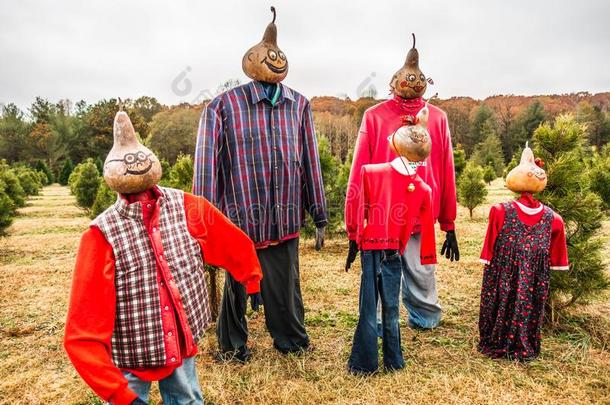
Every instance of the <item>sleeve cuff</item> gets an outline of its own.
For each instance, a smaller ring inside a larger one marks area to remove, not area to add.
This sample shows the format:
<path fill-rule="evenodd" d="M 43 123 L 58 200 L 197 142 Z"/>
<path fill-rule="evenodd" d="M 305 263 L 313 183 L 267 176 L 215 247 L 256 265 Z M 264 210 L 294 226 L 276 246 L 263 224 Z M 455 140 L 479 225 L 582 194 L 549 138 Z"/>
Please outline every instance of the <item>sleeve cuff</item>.
<path fill-rule="evenodd" d="M 431 256 L 420 257 L 420 261 L 422 265 L 434 265 L 438 264 L 437 260 L 436 255 L 429 255 Z"/>
<path fill-rule="evenodd" d="M 455 226 L 454 222 L 439 222 L 440 226 L 440 229 L 445 232 L 455 230 Z"/>
<path fill-rule="evenodd" d="M 110 403 L 114 405 L 128 405 L 135 400 L 138 396 L 131 389 L 130 390 L 126 384 L 125 387 L 119 391 L 114 394 L 110 399 Z"/>
<path fill-rule="evenodd" d="M 250 281 L 246 282 L 245 286 L 246 288 L 246 292 L 248 295 L 255 294 L 260 292 L 260 280 L 255 280 L 257 281 Z"/>
<path fill-rule="evenodd" d="M 567 266 L 550 266 L 551 271 L 552 270 L 559 271 L 568 271 L 569 269 L 569 265 L 565 265 Z"/>
<path fill-rule="evenodd" d="M 484 264 L 486 265 L 490 264 L 490 261 L 482 258 L 481 259 L 480 257 L 479 262 Z"/>

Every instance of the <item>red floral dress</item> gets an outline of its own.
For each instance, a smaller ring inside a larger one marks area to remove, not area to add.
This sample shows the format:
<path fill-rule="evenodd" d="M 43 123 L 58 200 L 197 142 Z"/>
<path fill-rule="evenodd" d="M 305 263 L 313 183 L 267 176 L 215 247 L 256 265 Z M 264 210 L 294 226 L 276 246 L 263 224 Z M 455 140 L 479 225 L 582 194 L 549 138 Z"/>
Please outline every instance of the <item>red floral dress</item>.
<path fill-rule="evenodd" d="M 505 217 L 503 226 L 494 246 L 494 253 L 490 263 L 485 266 L 482 286 L 479 323 L 480 340 L 479 349 L 482 353 L 493 358 L 507 357 L 524 361 L 534 359 L 540 353 L 540 331 L 544 313 L 544 306 L 549 294 L 550 268 L 550 253 L 552 229 L 553 211 L 545 206 L 541 221 L 531 226 L 526 225 L 519 219 L 516 207 L 510 203 L 504 203 Z"/>

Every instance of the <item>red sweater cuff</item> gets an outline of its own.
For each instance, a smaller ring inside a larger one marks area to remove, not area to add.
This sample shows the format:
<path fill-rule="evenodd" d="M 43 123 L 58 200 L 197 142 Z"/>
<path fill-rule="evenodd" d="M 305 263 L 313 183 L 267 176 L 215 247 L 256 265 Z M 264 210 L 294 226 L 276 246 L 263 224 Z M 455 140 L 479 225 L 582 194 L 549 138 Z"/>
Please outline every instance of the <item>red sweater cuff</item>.
<path fill-rule="evenodd" d="M 445 223 L 439 222 L 440 224 L 440 229 L 445 232 L 455 230 L 455 226 L 454 222 L 449 222 Z"/>
<path fill-rule="evenodd" d="M 260 280 L 255 280 L 257 281 L 248 281 L 245 283 L 246 291 L 248 295 L 255 294 L 259 292 L 260 292 Z"/>
<path fill-rule="evenodd" d="M 130 390 L 126 384 L 125 387 L 119 391 L 118 391 L 110 398 L 110 402 L 114 405 L 128 405 L 135 400 L 138 396 L 131 389 Z"/>

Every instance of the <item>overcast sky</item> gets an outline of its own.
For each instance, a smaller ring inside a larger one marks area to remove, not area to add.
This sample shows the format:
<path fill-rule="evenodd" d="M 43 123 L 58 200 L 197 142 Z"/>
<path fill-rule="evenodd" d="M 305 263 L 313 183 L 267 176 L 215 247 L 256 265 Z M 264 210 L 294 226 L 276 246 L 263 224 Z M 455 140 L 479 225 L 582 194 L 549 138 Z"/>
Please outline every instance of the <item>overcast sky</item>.
<path fill-rule="evenodd" d="M 436 82 L 426 95 L 438 92 L 440 97 L 465 96 L 480 98 L 495 94 L 540 94 L 585 91 L 595 92 L 610 91 L 610 1 L 594 0 L 430 1 L 288 1 L 229 1 L 126 1 L 92 0 L 36 1 L 20 0 L 0 2 L 0 103 L 14 102 L 24 108 L 38 95 L 54 101 L 65 98 L 90 102 L 109 97 L 135 98 L 142 95 L 156 96 L 163 103 L 192 102 L 202 95 L 214 94 L 219 83 L 230 78 L 249 79 L 240 71 L 243 52 L 259 41 L 270 18 L 269 5 L 277 7 L 278 44 L 290 61 L 290 71 L 284 83 L 308 96 L 346 94 L 353 98 L 364 85 L 374 84 L 380 97 L 386 96 L 390 77 L 402 65 L 411 42 L 410 33 L 416 32 L 421 69 Z"/>

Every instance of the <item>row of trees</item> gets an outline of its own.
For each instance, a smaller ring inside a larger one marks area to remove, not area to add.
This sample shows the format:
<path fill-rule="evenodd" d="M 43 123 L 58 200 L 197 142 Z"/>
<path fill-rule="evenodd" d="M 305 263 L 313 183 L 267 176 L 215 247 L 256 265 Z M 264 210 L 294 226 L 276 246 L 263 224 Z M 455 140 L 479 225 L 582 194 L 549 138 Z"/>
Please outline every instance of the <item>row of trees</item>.
<path fill-rule="evenodd" d="M 10 165 L 4 160 L 0 160 L 0 235 L 3 235 L 5 231 L 12 223 L 14 218 L 17 214 L 17 209 L 25 206 L 27 197 L 38 194 L 40 189 L 45 185 L 53 181 L 49 171 L 44 168 L 38 169 L 21 164 Z"/>

